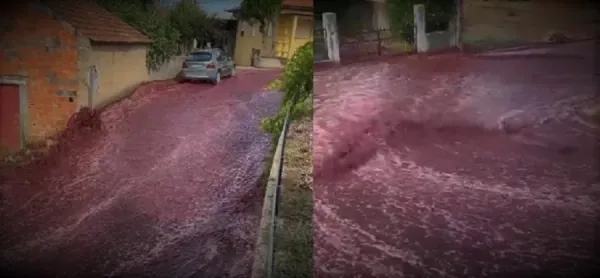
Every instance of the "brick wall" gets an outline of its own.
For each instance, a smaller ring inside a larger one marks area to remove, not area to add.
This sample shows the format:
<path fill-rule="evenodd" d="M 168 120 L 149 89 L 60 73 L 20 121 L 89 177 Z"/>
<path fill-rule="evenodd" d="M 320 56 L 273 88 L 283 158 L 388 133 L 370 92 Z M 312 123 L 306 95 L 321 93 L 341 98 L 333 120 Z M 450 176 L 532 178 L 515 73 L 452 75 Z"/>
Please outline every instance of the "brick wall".
<path fill-rule="evenodd" d="M 53 18 L 49 10 L 36 4 L 20 4 L 1 11 L 0 22 L 0 75 L 18 75 L 27 77 L 29 107 L 28 112 L 28 142 L 37 141 L 56 134 L 64 129 L 69 118 L 77 110 L 77 100 L 70 102 L 68 96 L 59 96 L 56 92 L 65 91 L 77 91 L 78 87 L 77 74 L 77 60 L 78 56 L 76 36 L 69 25 Z"/>
<path fill-rule="evenodd" d="M 462 40 L 467 44 L 515 44 L 545 41 L 551 33 L 559 32 L 575 39 L 588 38 L 598 33 L 597 21 L 599 17 L 597 9 L 592 7 L 591 1 L 579 0 L 540 0 L 518 1 L 494 0 L 463 0 L 464 7 Z"/>

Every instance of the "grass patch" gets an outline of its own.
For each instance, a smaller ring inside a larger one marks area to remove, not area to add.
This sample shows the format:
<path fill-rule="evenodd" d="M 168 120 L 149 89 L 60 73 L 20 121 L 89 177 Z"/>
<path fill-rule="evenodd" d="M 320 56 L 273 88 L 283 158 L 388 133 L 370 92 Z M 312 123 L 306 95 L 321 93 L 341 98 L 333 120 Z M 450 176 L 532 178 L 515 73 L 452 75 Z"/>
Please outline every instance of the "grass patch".
<path fill-rule="evenodd" d="M 275 277 L 313 277 L 313 246 L 312 225 L 313 211 L 312 188 L 313 181 L 312 149 L 312 117 L 304 117 L 292 123 L 287 138 L 284 159 L 283 184 L 279 215 L 277 222 L 277 232 L 275 236 Z"/>

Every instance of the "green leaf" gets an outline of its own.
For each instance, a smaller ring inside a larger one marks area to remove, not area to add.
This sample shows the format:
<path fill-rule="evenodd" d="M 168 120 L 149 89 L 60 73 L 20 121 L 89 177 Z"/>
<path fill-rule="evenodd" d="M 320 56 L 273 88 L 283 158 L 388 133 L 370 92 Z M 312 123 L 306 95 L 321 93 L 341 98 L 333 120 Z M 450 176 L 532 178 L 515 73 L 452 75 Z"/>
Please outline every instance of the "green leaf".
<path fill-rule="evenodd" d="M 291 116 L 292 120 L 311 115 L 312 111 L 313 81 L 313 42 L 308 42 L 297 49 L 293 56 L 285 66 L 281 89 L 284 95 L 283 101 L 280 110 L 277 115 L 264 119 L 262 123 L 263 130 L 272 134 L 274 139 L 277 139 L 282 130 L 287 111 L 292 107 Z"/>

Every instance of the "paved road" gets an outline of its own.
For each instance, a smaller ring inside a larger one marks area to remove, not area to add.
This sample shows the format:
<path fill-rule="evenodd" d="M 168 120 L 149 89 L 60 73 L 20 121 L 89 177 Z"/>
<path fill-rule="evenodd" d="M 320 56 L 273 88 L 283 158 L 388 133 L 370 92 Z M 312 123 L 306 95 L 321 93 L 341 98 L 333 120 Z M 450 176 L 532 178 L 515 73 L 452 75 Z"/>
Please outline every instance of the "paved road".
<path fill-rule="evenodd" d="M 251 257 L 260 215 L 261 193 L 258 182 L 270 144 L 270 137 L 259 130 L 259 119 L 277 112 L 280 97 L 276 94 L 259 91 L 279 73 L 270 71 L 241 71 L 238 76 L 215 87 L 201 84 L 166 84 L 146 86 L 144 92 L 137 93 L 133 99 L 111 107 L 100 115 L 106 131 L 73 137 L 68 151 L 58 153 L 47 160 L 4 175 L 1 210 L 3 219 L 0 238 L 3 268 L 33 277 L 99 277 L 107 275 L 121 277 L 247 277 L 251 266 Z"/>
<path fill-rule="evenodd" d="M 594 107 L 599 107 L 594 73 L 593 44 L 579 43 L 555 48 L 522 50 L 469 57 L 456 54 L 444 54 L 427 58 L 414 56 L 376 63 L 355 64 L 316 72 L 314 144 L 315 180 L 315 223 L 316 277 L 583 277 L 600 264 L 593 256 L 597 232 L 600 192 L 595 159 L 599 125 L 590 116 Z"/>

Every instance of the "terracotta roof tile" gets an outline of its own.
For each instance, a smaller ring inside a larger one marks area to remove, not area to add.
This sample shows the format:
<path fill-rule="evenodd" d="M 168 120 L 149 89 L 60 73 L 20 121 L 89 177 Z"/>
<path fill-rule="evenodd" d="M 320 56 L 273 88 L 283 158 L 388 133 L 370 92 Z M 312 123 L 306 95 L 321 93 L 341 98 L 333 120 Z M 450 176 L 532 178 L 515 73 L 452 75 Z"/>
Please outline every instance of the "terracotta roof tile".
<path fill-rule="evenodd" d="M 127 43 L 148 43 L 152 41 L 140 32 L 94 2 L 89 0 L 80 0 L 76 1 L 68 0 L 44 0 L 43 3 L 59 17 L 70 24 L 79 32 L 93 41 L 98 42 Z"/>

